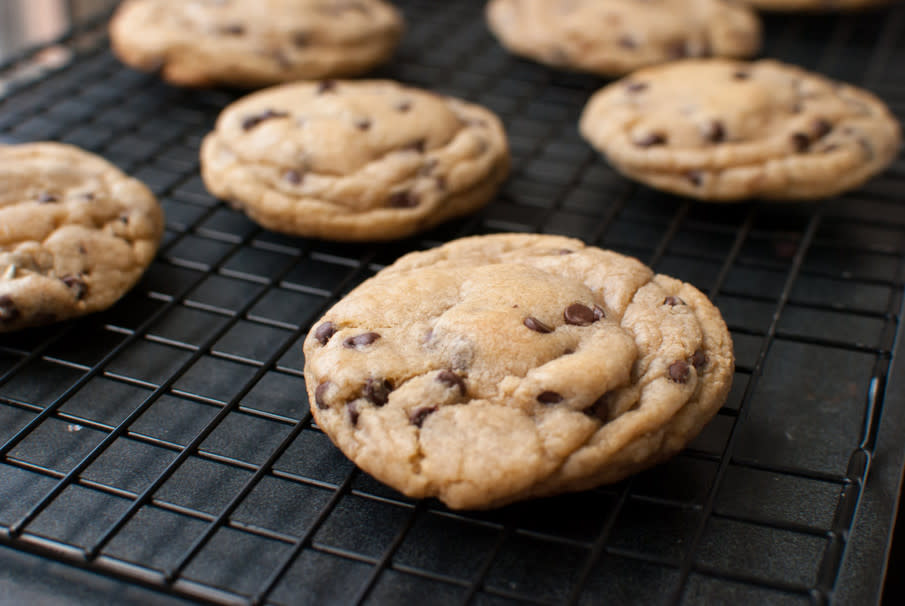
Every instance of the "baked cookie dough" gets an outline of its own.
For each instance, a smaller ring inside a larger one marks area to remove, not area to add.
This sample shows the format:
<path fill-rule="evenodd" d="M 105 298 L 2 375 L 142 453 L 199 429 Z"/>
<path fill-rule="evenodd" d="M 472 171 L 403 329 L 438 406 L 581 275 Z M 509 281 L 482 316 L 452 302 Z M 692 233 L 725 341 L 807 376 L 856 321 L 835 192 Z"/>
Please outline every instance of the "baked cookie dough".
<path fill-rule="evenodd" d="M 268 229 L 290 234 L 349 241 L 398 239 L 475 210 L 489 201 L 509 172 L 509 155 L 505 133 L 498 118 L 483 107 L 389 81 L 327 81 L 289 84 L 254 93 L 227 107 L 218 118 L 216 129 L 204 139 L 201 151 L 202 175 L 208 190 L 245 211 L 252 219 Z"/>
<path fill-rule="evenodd" d="M 887 167 L 898 154 L 901 137 L 899 124 L 881 100 L 868 92 L 774 60 L 751 62 L 712 59 L 688 60 L 642 70 L 597 92 L 588 103 L 579 122 L 582 135 L 620 172 L 652 187 L 703 200 L 736 200 L 752 198 L 813 199 L 832 196 L 857 187 Z"/>
<path fill-rule="evenodd" d="M 313 326 L 304 343 L 306 385 L 311 409 L 319 427 L 364 471 L 413 498 L 437 497 L 453 509 L 484 509 L 523 499 L 585 489 L 619 480 L 669 457 L 686 445 L 720 408 L 730 388 L 734 365 L 731 337 L 716 307 L 693 286 L 651 271 L 639 261 L 568 238 L 549 235 L 503 234 L 464 238 L 428 251 L 408 254 L 352 291 Z"/>
<path fill-rule="evenodd" d="M 143 71 L 159 71 L 164 79 L 176 85 L 199 86 L 222 84 L 244 87 L 255 87 L 298 80 L 355 75 L 365 72 L 388 59 L 399 42 L 403 29 L 402 16 L 392 5 L 382 0 L 127 0 L 118 10 L 111 21 L 110 36 L 113 52 L 127 65 Z"/>
<path fill-rule="evenodd" d="M 149 189 L 101 158 L 72 146 L 54 143 L 34 143 L 17 145 L 0 145 L 0 333 L 54 322 L 102 310 L 112 305 L 136 283 L 155 255 L 164 227 L 163 212 Z"/>
<path fill-rule="evenodd" d="M 648 0 L 642 1 L 606 0 L 490 0 L 485 13 L 490 28 L 507 50 L 554 67 L 590 72 L 608 76 L 619 76 L 644 66 L 686 57 L 723 56 L 740 58 L 754 55 L 760 47 L 761 32 L 759 19 L 751 9 L 722 0 Z"/>

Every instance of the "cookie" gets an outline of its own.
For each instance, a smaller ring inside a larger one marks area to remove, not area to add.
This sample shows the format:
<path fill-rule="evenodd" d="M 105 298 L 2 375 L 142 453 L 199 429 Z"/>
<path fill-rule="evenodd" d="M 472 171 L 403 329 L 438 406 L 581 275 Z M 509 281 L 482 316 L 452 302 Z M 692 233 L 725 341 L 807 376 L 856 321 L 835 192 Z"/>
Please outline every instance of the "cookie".
<path fill-rule="evenodd" d="M 216 129 L 204 139 L 201 152 L 202 176 L 210 192 L 244 210 L 255 221 L 269 229 L 290 234 L 338 240 L 385 240 L 403 237 L 472 211 L 489 201 L 509 172 L 509 155 L 505 133 L 497 117 L 483 107 L 389 81 L 326 81 L 284 85 L 249 95 L 226 108 L 218 118 Z"/>
<path fill-rule="evenodd" d="M 888 4 L 892 0 L 743 0 L 744 3 L 756 9 L 770 11 L 818 11 L 823 12 L 841 10 L 853 10 Z"/>
<path fill-rule="evenodd" d="M 305 377 L 312 412 L 319 426 L 362 470 L 411 497 L 437 497 L 453 509 L 489 508 L 524 499 L 584 489 L 616 481 L 674 455 L 690 441 L 720 408 L 730 388 L 734 364 L 731 337 L 717 309 L 695 287 L 653 272 L 637 260 L 583 244 L 580 240 L 550 235 L 504 234 L 464 238 L 427 251 L 408 254 L 356 288 L 316 322 L 304 341 Z"/>
<path fill-rule="evenodd" d="M 581 116 L 580 132 L 619 172 L 653 187 L 702 200 L 736 200 L 752 198 L 789 199 L 814 199 L 832 196 L 856 187 L 884 169 L 897 155 L 901 138 L 899 125 L 882 101 L 866 91 L 772 60 L 749 62 L 714 59 L 685 61 L 644 69 L 595 93 Z"/>
<path fill-rule="evenodd" d="M 101 158 L 72 146 L 54 143 L 33 143 L 18 145 L 0 145 L 0 333 L 62 320 L 102 310 L 112 305 L 135 284 L 154 257 L 163 232 L 164 222 L 162 210 L 148 188 Z"/>
<path fill-rule="evenodd" d="M 164 79 L 176 85 L 199 86 L 222 84 L 244 87 L 255 87 L 298 80 L 355 75 L 365 72 L 388 59 L 399 42 L 403 29 L 402 17 L 394 7 L 383 0 L 127 0 L 116 12 L 110 24 L 110 40 L 115 54 L 127 65 L 143 71 L 159 71 Z"/>
<path fill-rule="evenodd" d="M 590 72 L 606 76 L 619 76 L 644 66 L 686 57 L 721 56 L 741 58 L 754 55 L 759 49 L 761 36 L 759 19 L 750 8 L 720 0 L 651 0 L 631 2 L 619 0 L 490 0 L 485 13 L 490 29 L 509 51 L 554 67 Z"/>

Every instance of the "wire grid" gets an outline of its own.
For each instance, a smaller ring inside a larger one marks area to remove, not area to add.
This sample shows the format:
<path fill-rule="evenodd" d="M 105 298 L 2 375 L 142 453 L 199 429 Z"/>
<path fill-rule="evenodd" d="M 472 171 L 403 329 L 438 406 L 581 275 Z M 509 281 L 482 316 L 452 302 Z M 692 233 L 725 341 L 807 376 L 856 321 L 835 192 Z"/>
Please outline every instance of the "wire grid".
<path fill-rule="evenodd" d="M 206 193 L 198 174 L 198 143 L 236 92 L 177 90 L 119 65 L 105 46 L 83 53 L 69 66 L 0 102 L 0 136 L 12 140 L 56 139 L 94 150 L 149 184 L 167 212 L 167 232 L 160 254 L 140 284 L 108 313 L 0 338 L 0 543 L 171 593 L 213 603 L 384 603 L 479 604 L 716 603 L 824 604 L 831 602 L 882 413 L 905 279 L 905 210 L 896 195 L 905 178 L 903 161 L 859 191 L 815 205 L 702 205 L 636 186 L 611 171 L 578 137 L 575 119 L 600 79 L 553 71 L 506 55 L 484 29 L 479 2 L 400 1 L 411 28 L 393 65 L 378 74 L 481 102 L 502 115 L 510 136 L 515 169 L 502 194 L 483 211 L 407 241 L 379 245 L 348 245 L 285 237 L 262 230 Z M 614 486 L 477 513 L 452 513 L 434 501 L 413 502 L 357 470 L 311 422 L 303 383 L 301 341 L 314 320 L 344 293 L 402 254 L 468 234 L 530 230 L 571 235 L 639 258 L 708 292 L 724 314 L 736 342 L 737 372 L 728 402 L 700 437 L 672 461 Z M 901 117 L 905 92 L 893 79 L 905 54 L 905 5 L 860 15 L 767 19 L 765 48 L 769 54 L 877 90 Z M 890 528 L 876 528 L 877 540 L 887 541 Z"/>

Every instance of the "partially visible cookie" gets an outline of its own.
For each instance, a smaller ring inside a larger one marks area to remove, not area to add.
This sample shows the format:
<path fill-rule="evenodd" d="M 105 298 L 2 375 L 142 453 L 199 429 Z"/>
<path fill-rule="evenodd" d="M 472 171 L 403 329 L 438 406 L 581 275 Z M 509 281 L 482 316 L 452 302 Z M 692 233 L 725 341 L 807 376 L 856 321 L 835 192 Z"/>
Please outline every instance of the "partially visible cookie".
<path fill-rule="evenodd" d="M 818 11 L 855 10 L 885 4 L 889 4 L 892 0 L 741 0 L 746 4 L 760 10 L 775 11 Z"/>
<path fill-rule="evenodd" d="M 133 286 L 153 259 L 163 232 L 164 223 L 162 210 L 148 188 L 101 158 L 72 146 L 52 143 L 0 146 L 0 333 L 62 320 L 105 309 L 114 303 Z"/>
<path fill-rule="evenodd" d="M 402 16 L 392 5 L 382 0 L 127 0 L 114 15 L 110 27 L 111 44 L 115 53 L 124 63 L 143 71 L 159 71 L 164 79 L 177 85 L 198 86 L 221 84 L 250 87 L 300 80 L 360 74 L 387 60 L 397 45 L 403 30 Z"/>
<path fill-rule="evenodd" d="M 581 133 L 617 170 L 650 186 L 703 200 L 735 200 L 751 198 L 810 199 L 829 197 L 856 187 L 887 167 L 898 154 L 901 140 L 900 125 L 881 100 L 866 91 L 772 60 L 747 62 L 714 59 L 684 61 L 642 70 L 597 92 L 588 103 L 580 120 Z"/>
<path fill-rule="evenodd" d="M 201 151 L 202 175 L 208 190 L 245 211 L 254 220 L 270 230 L 335 240 L 385 240 L 403 237 L 474 210 L 488 202 L 509 172 L 509 155 L 505 133 L 497 116 L 480 106 L 388 81 L 329 81 L 289 84 L 254 93 L 227 107 L 218 118 L 216 129 L 205 138 Z"/>
<path fill-rule="evenodd" d="M 639 261 L 560 236 L 505 234 L 460 239 L 428 251 L 408 254 L 352 291 L 313 326 L 304 343 L 306 385 L 311 409 L 319 427 L 362 469 L 411 497 L 437 497 L 452 508 L 477 509 L 614 482 L 672 456 L 691 440 L 721 407 L 731 385 L 734 362 L 731 337 L 716 307 L 693 286 L 653 272 Z"/>
<path fill-rule="evenodd" d="M 750 8 L 722 0 L 650 0 L 630 2 L 623 0 L 490 0 L 485 13 L 490 28 L 508 50 L 555 67 L 591 72 L 607 76 L 619 76 L 644 66 L 687 57 L 717 56 L 748 57 L 755 54 L 760 46 L 760 21 Z"/>

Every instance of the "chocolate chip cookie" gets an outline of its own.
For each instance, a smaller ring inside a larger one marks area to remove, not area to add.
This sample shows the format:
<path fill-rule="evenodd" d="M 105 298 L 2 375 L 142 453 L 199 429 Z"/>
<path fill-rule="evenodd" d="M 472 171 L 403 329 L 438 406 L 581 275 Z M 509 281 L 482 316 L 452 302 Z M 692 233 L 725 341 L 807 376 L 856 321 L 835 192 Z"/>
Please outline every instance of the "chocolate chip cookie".
<path fill-rule="evenodd" d="M 761 35 L 759 19 L 751 9 L 722 0 L 651 0 L 631 2 L 624 0 L 491 0 L 485 11 L 490 28 L 509 51 L 555 67 L 591 72 L 607 76 L 622 75 L 644 66 L 682 58 L 707 56 L 748 57 L 759 51 Z"/>
<path fill-rule="evenodd" d="M 99 157 L 71 146 L 53 143 L 0 145 L 0 333 L 53 322 L 105 309 L 114 303 L 135 284 L 154 257 L 163 231 L 164 222 L 161 208 L 148 188 Z"/>
<path fill-rule="evenodd" d="M 127 0 L 118 10 L 111 22 L 110 35 L 113 51 L 124 63 L 142 71 L 159 71 L 164 79 L 176 85 L 201 86 L 220 84 L 253 87 L 297 80 L 354 75 L 362 73 L 387 60 L 397 45 L 403 31 L 403 22 L 398 10 L 383 0 Z"/>
<path fill-rule="evenodd" d="M 403 237 L 476 209 L 489 201 L 509 172 L 509 155 L 505 133 L 498 117 L 480 106 L 389 81 L 325 81 L 284 85 L 249 95 L 226 108 L 218 119 L 216 129 L 204 139 L 201 154 L 203 180 L 211 192 L 244 210 L 252 219 L 268 229 L 291 234 L 338 240 L 385 240 Z"/>
<path fill-rule="evenodd" d="M 881 100 L 866 91 L 772 60 L 749 62 L 714 59 L 685 61 L 644 69 L 597 92 L 585 107 L 580 124 L 582 135 L 622 173 L 653 187 L 704 200 L 735 200 L 751 198 L 810 199 L 829 197 L 856 187 L 883 170 L 897 156 L 901 139 L 899 124 Z"/>
<path fill-rule="evenodd" d="M 362 469 L 411 497 L 437 497 L 452 508 L 476 509 L 613 482 L 672 456 L 697 434 L 724 402 L 731 384 L 734 362 L 730 335 L 718 311 L 702 293 L 688 284 L 653 272 L 637 260 L 583 244 L 580 240 L 550 235 L 504 234 L 464 238 L 428 251 L 408 254 L 356 288 L 313 326 L 304 343 L 306 383 L 311 409 L 319 427 Z"/>

